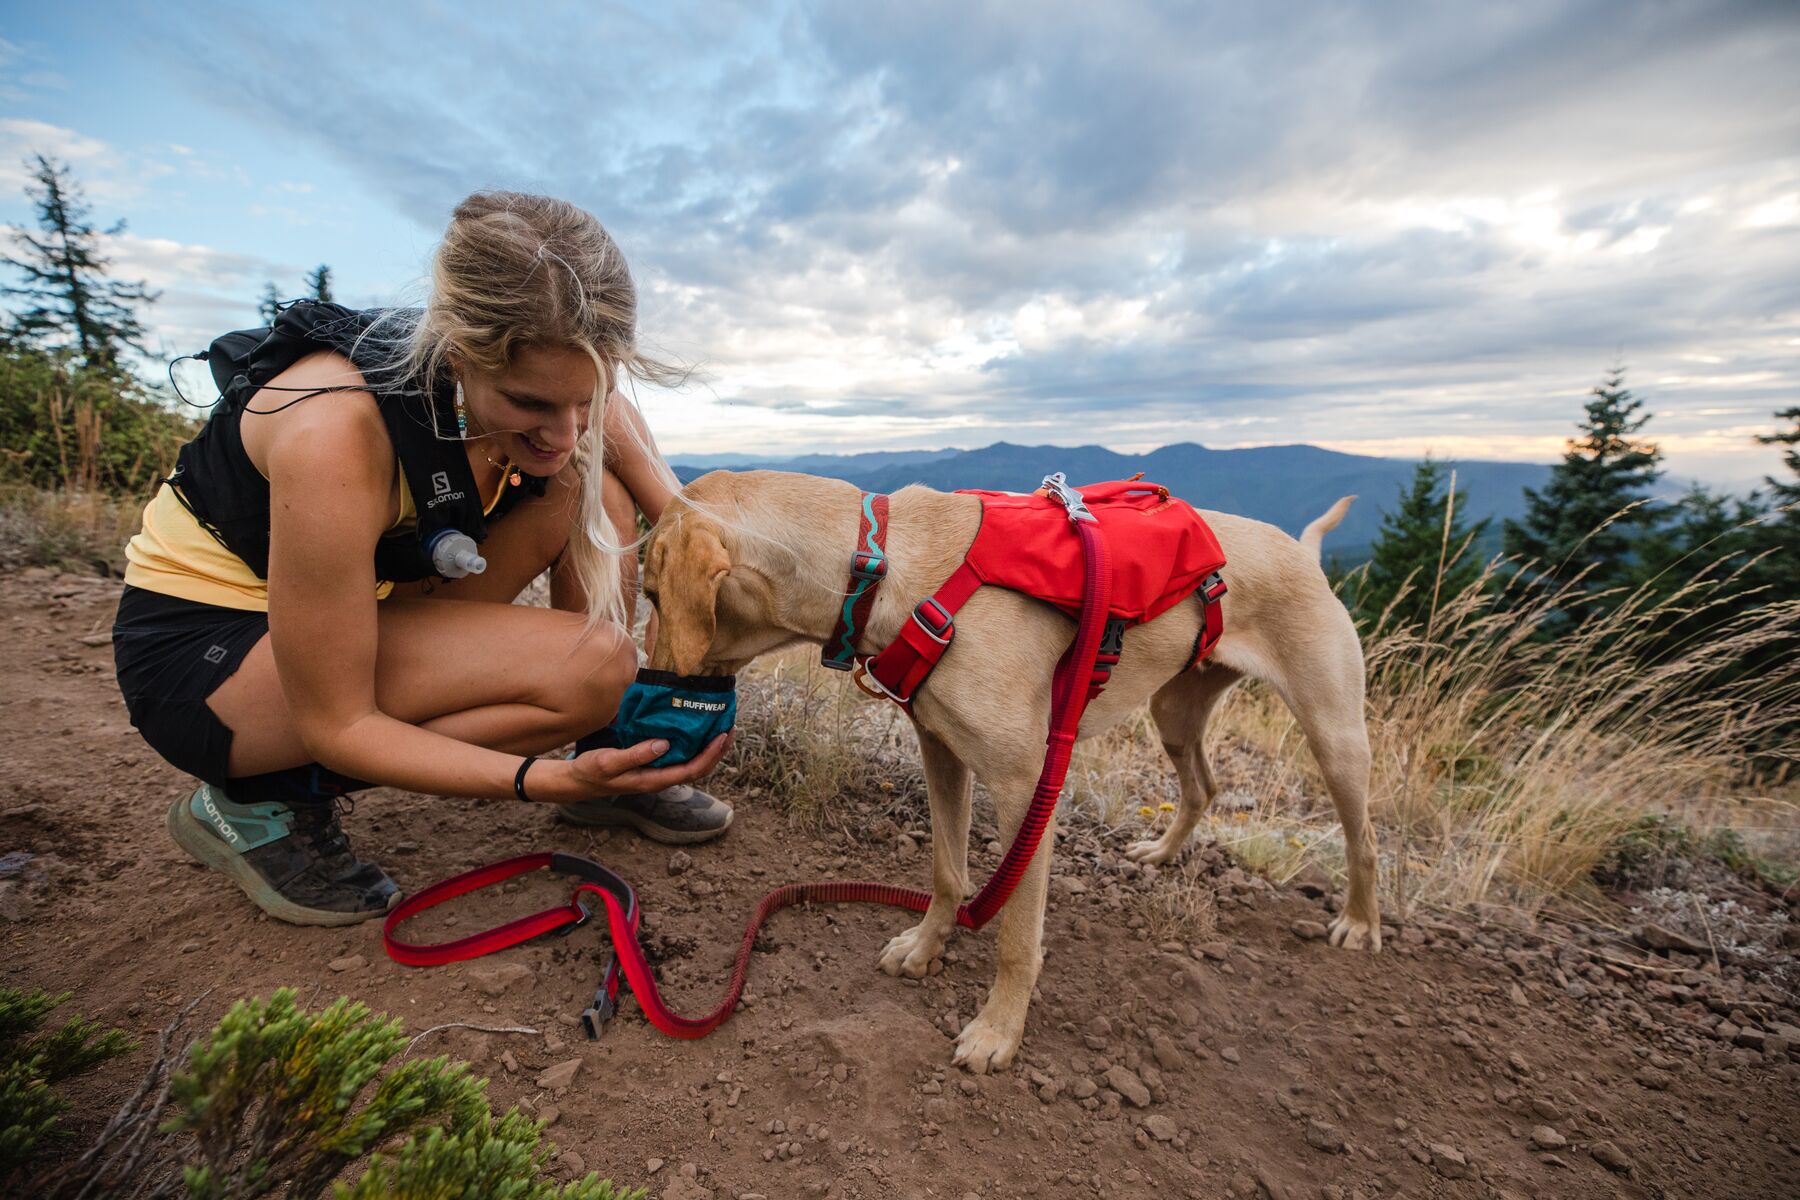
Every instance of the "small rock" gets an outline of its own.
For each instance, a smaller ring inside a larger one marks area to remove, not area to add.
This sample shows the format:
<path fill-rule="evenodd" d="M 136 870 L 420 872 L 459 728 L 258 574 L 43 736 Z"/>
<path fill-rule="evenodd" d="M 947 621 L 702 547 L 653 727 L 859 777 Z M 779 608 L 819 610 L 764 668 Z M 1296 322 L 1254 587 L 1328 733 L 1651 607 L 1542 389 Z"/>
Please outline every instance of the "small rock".
<path fill-rule="evenodd" d="M 1305 1133 L 1305 1141 L 1314 1148 L 1327 1153 L 1335 1154 L 1343 1151 L 1345 1147 L 1345 1139 L 1336 1126 L 1330 1123 L 1314 1119 L 1309 1121 Z"/>
<path fill-rule="evenodd" d="M 1108 1085 L 1116 1091 L 1127 1101 L 1137 1107 L 1147 1107 L 1151 1101 L 1150 1091 L 1136 1073 L 1122 1065 L 1115 1065 L 1106 1072 L 1104 1077 Z"/>
<path fill-rule="evenodd" d="M 560 1117 L 560 1110 L 555 1104 L 547 1104 L 539 1107 L 537 1111 L 538 1118 L 542 1121 L 546 1128 L 555 1124 Z"/>
<path fill-rule="evenodd" d="M 902 860 L 910 859 L 916 852 L 918 848 L 917 844 L 909 835 L 901 834 L 896 839 L 896 851 Z"/>
<path fill-rule="evenodd" d="M 1292 932 L 1301 940 L 1310 941 L 1323 940 L 1327 935 L 1327 928 L 1322 922 L 1305 919 L 1293 921 L 1291 928 Z"/>
<path fill-rule="evenodd" d="M 1220 1052 L 1220 1057 L 1227 1062 L 1238 1065 L 1241 1061 L 1241 1056 L 1238 1050 L 1234 1047 L 1224 1047 Z"/>
<path fill-rule="evenodd" d="M 563 1150 L 558 1157 L 558 1164 L 570 1177 L 580 1177 L 586 1173 L 586 1165 L 584 1159 L 575 1151 Z"/>
<path fill-rule="evenodd" d="M 329 968 L 335 972 L 342 972 L 360 969 L 367 966 L 367 960 L 359 953 L 332 959 L 328 964 Z"/>
<path fill-rule="evenodd" d="M 540 1072 L 536 1078 L 536 1083 L 539 1087 L 554 1090 L 561 1090 L 571 1085 L 583 1061 L 578 1058 L 572 1058 L 547 1068 Z"/>
<path fill-rule="evenodd" d="M 1533 1146 L 1541 1150 L 1557 1150 L 1567 1147 L 1567 1139 L 1552 1127 L 1545 1125 L 1538 1125 L 1531 1130 L 1530 1139 Z"/>
<path fill-rule="evenodd" d="M 1655 1091 L 1666 1091 L 1674 1081 L 1674 1077 L 1670 1073 L 1649 1066 L 1640 1069 L 1634 1076 L 1635 1081 L 1644 1088 Z"/>
<path fill-rule="evenodd" d="M 1171 1118 L 1161 1115 L 1152 1115 L 1144 1118 L 1140 1124 L 1145 1131 L 1158 1142 L 1172 1142 L 1178 1134 L 1178 1127 Z"/>
<path fill-rule="evenodd" d="M 1634 1165 L 1631 1159 L 1626 1155 L 1611 1141 L 1600 1141 L 1593 1144 L 1590 1149 L 1591 1156 L 1603 1166 L 1612 1171 L 1623 1174 L 1631 1171 Z"/>
<path fill-rule="evenodd" d="M 1220 941 L 1212 941 L 1197 945 L 1195 949 L 1206 959 L 1222 962 L 1229 958 L 1231 947 L 1229 943 Z"/>
<path fill-rule="evenodd" d="M 662 1168 L 666 1164 L 665 1160 L 659 1157 L 652 1157 L 646 1161 L 646 1173 L 653 1175 Z"/>
<path fill-rule="evenodd" d="M 670 856 L 667 869 L 671 876 L 684 874 L 692 865 L 692 858 L 686 851 L 676 850 Z"/>
<path fill-rule="evenodd" d="M 1084 1076 L 1075 1080 L 1071 1087 L 1070 1095 L 1077 1100 L 1085 1100 L 1095 1095 L 1098 1090 L 1098 1086 L 1091 1078 Z"/>
<path fill-rule="evenodd" d="M 1449 1179 L 1460 1179 L 1469 1177 L 1471 1170 L 1467 1158 L 1455 1147 L 1442 1143 L 1432 1143 L 1429 1147 L 1432 1167 L 1442 1176 Z"/>
<path fill-rule="evenodd" d="M 519 986 L 528 990 L 535 982 L 535 972 L 523 963 L 509 962 L 493 964 L 474 968 L 470 971 L 470 979 L 477 990 L 489 996 L 499 996 Z"/>
<path fill-rule="evenodd" d="M 1633 935 L 1639 943 L 1649 949 L 1667 952 L 1671 951 L 1704 957 L 1710 956 L 1710 946 L 1654 923 L 1647 923 Z"/>

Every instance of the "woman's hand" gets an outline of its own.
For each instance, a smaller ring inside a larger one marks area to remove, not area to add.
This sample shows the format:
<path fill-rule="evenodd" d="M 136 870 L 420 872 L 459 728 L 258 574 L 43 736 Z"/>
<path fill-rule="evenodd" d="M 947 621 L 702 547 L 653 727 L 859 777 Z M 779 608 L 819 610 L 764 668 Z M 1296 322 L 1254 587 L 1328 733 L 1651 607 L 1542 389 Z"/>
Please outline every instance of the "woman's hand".
<path fill-rule="evenodd" d="M 535 764 L 525 780 L 526 793 L 536 800 L 565 804 L 606 795 L 649 793 L 700 779 L 714 769 L 731 743 L 729 732 L 714 739 L 701 754 L 687 762 L 652 769 L 646 765 L 668 750 L 668 742 L 657 739 L 618 749 L 594 749 L 567 761 L 548 760 Z M 545 787 L 536 777 L 544 765 L 564 768 Z"/>

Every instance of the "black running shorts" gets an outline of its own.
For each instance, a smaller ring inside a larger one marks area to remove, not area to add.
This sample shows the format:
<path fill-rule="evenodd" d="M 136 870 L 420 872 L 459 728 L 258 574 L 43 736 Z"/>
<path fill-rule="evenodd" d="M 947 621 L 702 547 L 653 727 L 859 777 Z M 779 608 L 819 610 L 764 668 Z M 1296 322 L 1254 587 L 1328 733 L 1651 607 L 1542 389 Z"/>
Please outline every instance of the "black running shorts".
<path fill-rule="evenodd" d="M 133 725 L 157 753 L 177 768 L 215 785 L 225 785 L 232 732 L 213 712 L 205 701 L 232 674 L 268 629 L 267 613 L 208 605 L 126 585 L 112 633 L 117 678 Z"/>

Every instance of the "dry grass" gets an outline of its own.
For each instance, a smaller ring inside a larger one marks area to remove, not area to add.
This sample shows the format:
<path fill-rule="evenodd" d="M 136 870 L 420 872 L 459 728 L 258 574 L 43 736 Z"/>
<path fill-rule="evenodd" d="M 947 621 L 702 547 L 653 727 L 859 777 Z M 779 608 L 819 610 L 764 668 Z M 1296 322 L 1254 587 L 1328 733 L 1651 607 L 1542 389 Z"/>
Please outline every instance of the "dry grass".
<path fill-rule="evenodd" d="M 1648 590 L 1617 598 L 1613 611 L 1550 639 L 1539 635 L 1573 599 L 1572 590 L 1531 592 L 1516 564 L 1497 560 L 1464 592 L 1441 596 L 1423 626 L 1383 620 L 1365 632 L 1373 807 L 1380 842 L 1385 906 L 1403 918 L 1412 908 L 1535 910 L 1551 901 L 1596 901 L 1592 872 L 1625 831 L 1647 812 L 1668 813 L 1703 835 L 1726 828 L 1767 858 L 1792 860 L 1800 846 L 1800 806 L 1794 784 L 1768 785 L 1745 769 L 1754 752 L 1767 765 L 1779 732 L 1800 720 L 1800 663 L 1775 661 L 1755 676 L 1735 678 L 1721 669 L 1800 629 L 1800 597 L 1767 597 L 1748 613 L 1725 603 L 1728 580 L 1717 567 L 1701 570 L 1674 596 L 1658 598 Z M 820 669 L 813 652 L 797 651 L 754 670 L 744 689 L 737 744 L 728 763 L 740 788 L 765 791 L 799 822 L 827 821 L 841 793 L 884 796 L 898 818 L 924 820 L 924 789 L 910 726 L 892 706 L 867 700 L 842 675 Z M 1222 795 L 1199 829 L 1250 868 L 1283 882 L 1315 867 L 1342 880 L 1344 847 L 1329 800 L 1292 716 L 1267 689 L 1249 682 L 1226 699 L 1215 716 L 1207 743 Z M 1179 791 L 1146 711 L 1078 747 L 1065 790 L 1070 817 L 1146 836 L 1170 819 Z M 1163 907 L 1145 914 L 1155 930 L 1204 924 L 1195 883 L 1176 870 L 1158 889 Z M 1657 639 L 1677 619 L 1698 632 L 1674 648 L 1656 649 Z"/>
<path fill-rule="evenodd" d="M 137 529 L 143 502 L 137 498 L 122 499 L 99 491 L 70 489 L 46 490 L 15 482 L 0 484 L 0 569 L 40 566 L 122 575 L 125 543 Z"/>

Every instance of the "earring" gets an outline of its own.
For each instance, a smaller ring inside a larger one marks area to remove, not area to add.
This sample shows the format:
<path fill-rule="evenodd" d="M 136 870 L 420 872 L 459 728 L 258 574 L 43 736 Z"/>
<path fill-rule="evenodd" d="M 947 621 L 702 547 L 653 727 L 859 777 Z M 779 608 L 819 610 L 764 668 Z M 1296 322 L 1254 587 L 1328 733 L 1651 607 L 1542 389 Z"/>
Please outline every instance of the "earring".
<path fill-rule="evenodd" d="M 459 437 L 466 440 L 468 421 L 462 382 L 458 377 L 455 382 L 454 401 L 454 407 Z"/>

